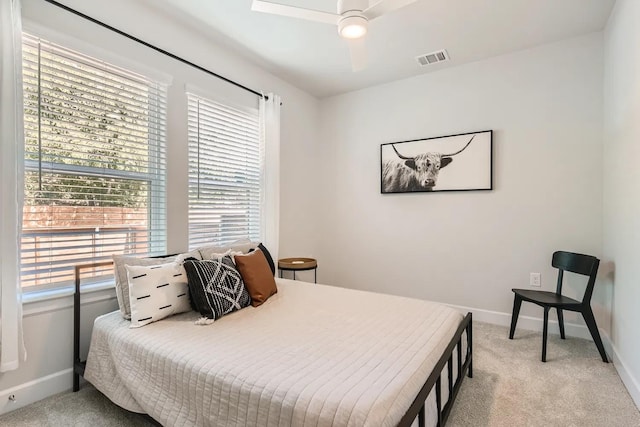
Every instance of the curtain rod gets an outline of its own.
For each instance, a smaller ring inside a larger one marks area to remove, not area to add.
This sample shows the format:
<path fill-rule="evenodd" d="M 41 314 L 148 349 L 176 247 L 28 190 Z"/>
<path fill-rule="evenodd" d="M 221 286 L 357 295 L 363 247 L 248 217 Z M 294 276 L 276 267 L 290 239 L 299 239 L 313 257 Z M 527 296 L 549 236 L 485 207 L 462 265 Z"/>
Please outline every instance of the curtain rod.
<path fill-rule="evenodd" d="M 158 47 L 116 28 L 65 5 L 54 0 L 43 0 L 46 2 L 98 25 L 145 46 L 185 64 L 204 72 L 215 77 L 251 93 L 263 98 L 268 99 L 268 97 L 259 92 L 221 75 L 207 69 L 165 50 Z"/>

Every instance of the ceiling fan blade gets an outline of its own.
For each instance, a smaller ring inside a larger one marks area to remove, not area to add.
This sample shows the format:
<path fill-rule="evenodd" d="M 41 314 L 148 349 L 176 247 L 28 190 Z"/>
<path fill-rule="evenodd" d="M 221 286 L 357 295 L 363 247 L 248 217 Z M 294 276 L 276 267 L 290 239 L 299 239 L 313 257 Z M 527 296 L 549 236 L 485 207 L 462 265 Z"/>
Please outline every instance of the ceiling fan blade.
<path fill-rule="evenodd" d="M 367 53 L 366 46 L 364 38 L 360 38 L 358 39 L 351 39 L 347 41 L 349 48 L 351 58 L 352 68 L 353 72 L 361 71 L 366 68 L 367 64 Z"/>
<path fill-rule="evenodd" d="M 368 19 L 371 20 L 383 15 L 404 7 L 417 1 L 418 0 L 381 0 L 363 11 L 363 15 Z"/>
<path fill-rule="evenodd" d="M 324 23 L 337 25 L 340 16 L 339 15 L 326 12 L 301 8 L 260 0 L 253 0 L 252 6 L 252 10 L 255 11 L 290 17 L 304 19 Z"/>

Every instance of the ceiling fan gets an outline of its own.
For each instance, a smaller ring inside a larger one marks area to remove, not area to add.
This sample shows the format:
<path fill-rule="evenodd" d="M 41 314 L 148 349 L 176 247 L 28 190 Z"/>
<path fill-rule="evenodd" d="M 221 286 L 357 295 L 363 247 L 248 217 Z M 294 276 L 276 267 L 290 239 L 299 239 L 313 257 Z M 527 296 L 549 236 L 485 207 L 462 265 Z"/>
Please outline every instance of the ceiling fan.
<path fill-rule="evenodd" d="M 353 71 L 360 71 L 366 67 L 367 56 L 363 38 L 367 33 L 369 21 L 413 3 L 418 0 L 380 0 L 369 7 L 369 0 L 337 0 L 337 14 L 298 7 L 260 0 L 253 0 L 252 10 L 256 11 L 336 25 L 340 36 L 346 40 L 349 46 Z"/>

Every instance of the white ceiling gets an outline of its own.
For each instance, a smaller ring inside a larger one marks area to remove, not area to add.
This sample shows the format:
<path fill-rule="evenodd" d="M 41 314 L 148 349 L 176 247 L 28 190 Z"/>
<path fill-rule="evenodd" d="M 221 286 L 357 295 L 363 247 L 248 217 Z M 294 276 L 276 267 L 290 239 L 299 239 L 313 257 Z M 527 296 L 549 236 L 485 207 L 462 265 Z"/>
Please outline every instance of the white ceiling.
<path fill-rule="evenodd" d="M 510 52 L 603 29 L 615 0 L 419 0 L 413 4 L 377 19 L 371 23 L 366 38 L 369 61 L 366 70 L 355 73 L 351 71 L 349 52 L 345 43 L 338 35 L 334 26 L 251 11 L 251 0 L 142 0 L 152 7 L 160 9 L 205 35 L 218 44 L 229 48 L 276 75 L 319 98 L 367 87 Z M 451 61 L 422 68 L 418 67 L 414 56 L 445 48 L 449 52 Z M 336 0 L 271 0 L 287 4 L 320 10 L 335 12 Z"/>

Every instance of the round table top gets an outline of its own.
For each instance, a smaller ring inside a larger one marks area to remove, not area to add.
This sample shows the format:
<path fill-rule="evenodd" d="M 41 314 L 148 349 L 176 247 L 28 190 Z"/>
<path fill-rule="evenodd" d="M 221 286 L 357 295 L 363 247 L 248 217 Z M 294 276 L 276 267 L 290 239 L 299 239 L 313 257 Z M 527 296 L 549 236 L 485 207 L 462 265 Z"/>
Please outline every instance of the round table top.
<path fill-rule="evenodd" d="M 288 270 L 301 270 L 312 269 L 317 268 L 317 260 L 312 258 L 296 257 L 292 258 L 283 258 L 278 260 L 278 268 Z"/>

